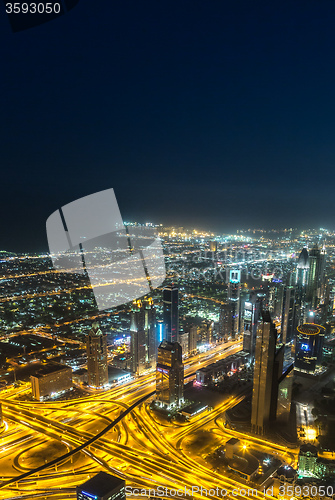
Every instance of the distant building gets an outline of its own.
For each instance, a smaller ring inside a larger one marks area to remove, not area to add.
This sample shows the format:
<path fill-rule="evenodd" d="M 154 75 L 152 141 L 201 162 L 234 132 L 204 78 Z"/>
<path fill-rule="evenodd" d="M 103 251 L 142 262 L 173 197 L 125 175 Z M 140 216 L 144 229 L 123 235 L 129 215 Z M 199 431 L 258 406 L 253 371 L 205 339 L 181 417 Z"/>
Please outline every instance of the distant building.
<path fill-rule="evenodd" d="M 244 331 L 243 332 L 243 351 L 250 353 L 253 357 L 255 355 L 255 351 L 257 328 L 258 322 L 260 317 L 261 307 L 261 301 L 258 297 L 256 292 L 252 292 L 250 295 L 249 300 L 244 303 L 243 324 Z"/>
<path fill-rule="evenodd" d="M 289 499 L 293 496 L 285 493 L 294 487 L 298 478 L 298 472 L 290 466 L 284 465 L 277 469 L 273 476 L 274 478 L 274 496 L 280 498 L 280 499 L 285 498 Z"/>
<path fill-rule="evenodd" d="M 283 283 L 280 283 L 274 282 L 269 284 L 269 310 L 270 314 L 274 317 L 278 317 L 282 315 L 283 302 L 284 288 Z"/>
<path fill-rule="evenodd" d="M 228 303 L 230 306 L 230 313 L 228 327 L 229 335 L 234 339 L 240 332 L 240 307 L 241 271 L 238 269 L 232 269 L 230 271 L 228 287 Z"/>
<path fill-rule="evenodd" d="M 31 381 L 32 395 L 33 399 L 38 401 L 55 393 L 55 394 L 69 389 L 73 387 L 72 378 L 72 370 L 69 366 L 53 363 L 49 363 L 41 366 L 35 374 L 30 376 Z"/>
<path fill-rule="evenodd" d="M 74 383 L 81 384 L 88 383 L 88 373 L 87 369 L 83 368 L 80 369 L 73 372 L 72 377 Z"/>
<path fill-rule="evenodd" d="M 309 265 L 309 259 L 308 250 L 304 247 L 299 256 L 297 265 L 296 272 L 295 284 L 299 286 L 299 287 L 303 287 L 307 286 L 308 279 Z"/>
<path fill-rule="evenodd" d="M 191 356 L 194 355 L 197 353 L 197 347 L 198 333 L 198 329 L 196 325 L 190 327 L 189 338 L 189 348 L 188 348 L 190 357 Z"/>
<path fill-rule="evenodd" d="M 316 447 L 309 443 L 301 445 L 298 457 L 298 468 L 299 476 L 304 477 L 314 476 L 315 472 L 318 455 L 318 451 Z"/>
<path fill-rule="evenodd" d="M 131 355 L 131 371 L 138 376 L 150 369 L 155 368 L 156 360 L 157 339 L 156 326 L 156 313 L 152 298 L 145 298 L 147 299 L 134 301 L 132 305 L 130 333 L 131 337 L 130 351 Z"/>
<path fill-rule="evenodd" d="M 179 342 L 182 348 L 182 354 L 183 356 L 187 356 L 189 352 L 189 333 L 181 333 L 180 331 L 179 336 Z"/>
<path fill-rule="evenodd" d="M 326 479 L 331 477 L 334 478 L 335 476 L 335 460 L 330 460 L 323 458 L 319 457 L 316 459 L 315 466 L 315 474 L 318 478 L 322 479 Z"/>
<path fill-rule="evenodd" d="M 86 345 L 87 355 L 88 384 L 93 387 L 98 388 L 102 388 L 108 384 L 107 346 L 107 335 L 101 331 L 98 322 L 94 322 L 90 331 L 87 337 L 87 341 Z"/>
<path fill-rule="evenodd" d="M 313 374 L 318 366 L 321 364 L 323 351 L 323 346 L 325 333 L 325 329 L 323 326 L 312 323 L 306 323 L 297 327 L 295 361 L 295 368 L 302 372 Z"/>
<path fill-rule="evenodd" d="M 112 383 L 117 384 L 121 384 L 131 380 L 132 377 L 130 372 L 110 366 L 109 366 L 108 370 L 109 378 L 109 382 Z"/>
<path fill-rule="evenodd" d="M 277 381 L 277 402 L 275 410 L 275 421 L 283 423 L 287 423 L 289 419 L 291 409 L 292 393 L 293 379 L 294 367 L 294 363 L 290 364 L 284 372 L 285 373 L 279 374 L 279 378 Z"/>
<path fill-rule="evenodd" d="M 213 252 L 217 252 L 217 241 L 210 241 L 210 251 Z"/>
<path fill-rule="evenodd" d="M 126 500 L 125 487 L 125 480 L 121 479 L 118 477 L 101 471 L 83 484 L 76 487 L 77 496 L 77 500 Z"/>
<path fill-rule="evenodd" d="M 178 289 L 175 285 L 171 285 L 164 288 L 163 293 L 163 312 L 164 334 L 164 339 L 170 342 L 178 342 L 179 326 L 179 304 Z"/>
<path fill-rule="evenodd" d="M 235 454 L 241 450 L 241 443 L 239 439 L 235 438 L 231 438 L 226 442 L 225 449 L 225 456 L 230 459 L 233 459 Z"/>
<path fill-rule="evenodd" d="M 286 286 L 284 290 L 283 303 L 282 315 L 281 330 L 281 339 L 284 344 L 288 343 L 293 339 L 295 330 L 295 326 L 294 322 L 295 318 L 295 297 L 296 291 L 294 286 Z"/>
<path fill-rule="evenodd" d="M 179 406 L 183 399 L 184 375 L 184 367 L 182 361 L 182 349 L 179 343 L 176 342 L 172 343 L 165 340 L 159 345 L 156 371 L 156 400 L 166 407 L 175 406 Z"/>
<path fill-rule="evenodd" d="M 242 368 L 250 363 L 250 354 L 243 351 L 241 351 L 225 358 L 200 369 L 196 371 L 196 380 L 198 384 L 205 385 L 209 385 L 213 382 L 223 380 L 226 375 L 234 373 L 241 370 Z"/>
<path fill-rule="evenodd" d="M 309 266 L 307 283 L 306 300 L 311 303 L 312 308 L 316 307 L 318 303 L 318 299 L 322 298 L 325 281 L 325 249 L 320 250 L 316 244 L 309 252 Z"/>

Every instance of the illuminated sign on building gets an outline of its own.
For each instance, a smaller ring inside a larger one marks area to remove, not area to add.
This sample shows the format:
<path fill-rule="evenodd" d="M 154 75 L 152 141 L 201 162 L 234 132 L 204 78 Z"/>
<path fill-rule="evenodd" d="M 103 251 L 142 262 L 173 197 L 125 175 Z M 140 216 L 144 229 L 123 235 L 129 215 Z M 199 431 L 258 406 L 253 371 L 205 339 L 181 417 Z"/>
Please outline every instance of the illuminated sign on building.
<path fill-rule="evenodd" d="M 235 270 L 230 270 L 230 282 L 233 283 L 240 283 L 241 279 L 241 274 L 240 270 L 233 269 Z"/>

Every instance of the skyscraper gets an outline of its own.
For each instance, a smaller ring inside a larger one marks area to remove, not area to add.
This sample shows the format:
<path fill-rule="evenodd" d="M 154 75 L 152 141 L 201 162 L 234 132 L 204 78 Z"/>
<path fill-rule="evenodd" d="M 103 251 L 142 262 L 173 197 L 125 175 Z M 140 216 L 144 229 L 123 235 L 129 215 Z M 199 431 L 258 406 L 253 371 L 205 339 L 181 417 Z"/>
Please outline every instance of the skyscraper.
<path fill-rule="evenodd" d="M 87 351 L 87 358 L 88 380 L 89 385 L 97 388 L 105 386 L 108 382 L 107 348 L 107 335 L 101 331 L 98 322 L 93 322 L 92 328 L 87 337 L 86 349 Z"/>
<path fill-rule="evenodd" d="M 295 284 L 299 286 L 305 286 L 307 285 L 309 266 L 309 257 L 308 252 L 306 248 L 305 249 L 304 247 L 299 256 L 296 271 L 296 275 Z"/>
<path fill-rule="evenodd" d="M 243 351 L 250 353 L 253 357 L 255 354 L 255 350 L 257 329 L 258 323 L 260 317 L 261 307 L 261 301 L 258 297 L 256 292 L 252 292 L 250 295 L 249 300 L 244 303 L 243 326 L 244 326 L 243 339 Z"/>
<path fill-rule="evenodd" d="M 239 334 L 240 330 L 240 290 L 241 286 L 240 284 L 241 278 L 241 274 L 240 270 L 236 269 L 230 270 L 230 274 L 228 286 L 228 303 L 230 307 L 231 312 L 229 330 L 230 328 L 230 335 L 234 338 Z"/>
<path fill-rule="evenodd" d="M 307 373 L 314 373 L 317 366 L 321 364 L 322 353 L 322 349 L 324 341 L 325 329 L 323 326 L 312 323 L 307 323 L 297 327 L 295 362 L 295 368 L 300 371 Z"/>
<path fill-rule="evenodd" d="M 178 342 L 179 328 L 179 306 L 178 289 L 175 285 L 171 285 L 164 288 L 163 293 L 163 312 L 164 334 L 164 338 L 170 342 Z"/>
<path fill-rule="evenodd" d="M 184 373 L 184 367 L 182 361 L 182 349 L 179 343 L 176 342 L 172 343 L 165 340 L 159 345 L 156 371 L 156 400 L 160 402 L 163 406 L 169 407 L 174 406 L 179 406 L 183 399 Z"/>
<path fill-rule="evenodd" d="M 306 295 L 306 299 L 310 304 L 313 309 L 318 306 L 319 300 L 324 298 L 325 278 L 325 256 L 326 258 L 325 247 L 321 251 L 316 244 L 309 253 L 309 265 L 307 287 Z"/>
<path fill-rule="evenodd" d="M 130 336 L 131 336 L 130 350 L 131 356 L 131 367 L 133 374 L 140 375 L 149 369 L 155 367 L 157 342 L 156 321 L 156 313 L 152 298 L 147 298 L 143 300 L 135 300 L 132 305 L 131 316 Z"/>
<path fill-rule="evenodd" d="M 263 311 L 261 320 L 257 329 L 256 344 L 254 373 L 253 386 L 251 423 L 253 431 L 259 434 L 263 434 L 270 420 L 271 402 L 273 398 L 272 390 L 273 382 L 273 377 L 277 332 L 268 311 Z"/>
<path fill-rule="evenodd" d="M 281 341 L 285 344 L 291 341 L 294 335 L 295 327 L 295 322 L 294 322 L 296 314 L 295 302 L 296 300 L 296 292 L 295 287 L 291 286 L 286 286 L 284 289 L 283 308 L 282 312 L 281 333 Z"/>
<path fill-rule="evenodd" d="M 196 354 L 197 350 L 198 330 L 197 326 L 195 325 L 194 325 L 190 327 L 189 338 L 189 355 L 191 356 Z"/>

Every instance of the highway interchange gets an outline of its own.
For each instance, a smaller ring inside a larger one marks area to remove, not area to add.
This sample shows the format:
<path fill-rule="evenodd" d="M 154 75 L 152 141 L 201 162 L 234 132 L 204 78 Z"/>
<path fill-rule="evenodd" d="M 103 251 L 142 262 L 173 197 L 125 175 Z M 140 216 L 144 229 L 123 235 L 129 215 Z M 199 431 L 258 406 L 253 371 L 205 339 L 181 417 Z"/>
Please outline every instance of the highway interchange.
<path fill-rule="evenodd" d="M 218 436 L 223 444 L 233 436 L 242 440 L 245 445 L 271 454 L 275 453 L 284 463 L 294 464 L 296 450 L 288 450 L 283 446 L 225 428 L 220 417 L 225 410 L 237 404 L 242 396 L 226 396 L 225 400 L 211 411 L 206 411 L 195 416 L 187 423 L 163 422 L 152 413 L 148 404 L 154 396 L 155 386 L 154 374 L 149 374 L 126 384 L 114 387 L 109 390 L 78 399 L 53 402 L 20 401 L 16 398 L 30 391 L 29 384 L 1 392 L 4 422 L 0 436 L 0 498 L 6 500 L 39 498 L 49 500 L 62 500 L 76 498 L 75 486 L 84 482 L 92 475 L 100 470 L 116 474 L 126 479 L 127 485 L 141 489 L 155 489 L 159 486 L 169 489 L 186 488 L 186 495 L 178 498 L 188 498 L 191 487 L 200 486 L 209 490 L 217 487 L 226 489 L 231 498 L 242 498 L 243 496 L 230 493 L 237 488 L 246 489 L 246 483 L 242 480 L 238 482 L 215 471 L 205 460 L 194 453 L 185 445 L 185 439 L 200 430 L 207 429 Z M 235 341 L 189 359 L 185 367 L 185 376 L 190 376 L 199 368 L 241 350 L 241 341 Z M 204 498 L 205 494 L 193 491 L 193 498 Z M 255 498 L 265 498 L 261 490 Z M 221 495 L 210 495 L 216 499 Z"/>

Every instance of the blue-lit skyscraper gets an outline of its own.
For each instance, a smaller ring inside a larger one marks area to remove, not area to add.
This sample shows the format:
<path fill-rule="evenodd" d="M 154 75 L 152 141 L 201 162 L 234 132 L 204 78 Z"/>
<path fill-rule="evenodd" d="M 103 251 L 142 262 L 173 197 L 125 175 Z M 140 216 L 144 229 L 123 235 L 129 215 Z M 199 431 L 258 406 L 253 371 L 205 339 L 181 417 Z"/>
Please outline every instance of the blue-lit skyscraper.
<path fill-rule="evenodd" d="M 313 374 L 317 367 L 321 363 L 323 342 L 324 342 L 325 329 L 323 326 L 312 323 L 307 323 L 297 327 L 295 361 L 295 368 L 302 372 Z"/>
<path fill-rule="evenodd" d="M 164 339 L 170 342 L 178 342 L 179 330 L 179 304 L 178 289 L 175 285 L 171 285 L 164 288 L 163 293 L 163 313 L 164 335 Z"/>

